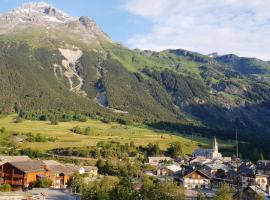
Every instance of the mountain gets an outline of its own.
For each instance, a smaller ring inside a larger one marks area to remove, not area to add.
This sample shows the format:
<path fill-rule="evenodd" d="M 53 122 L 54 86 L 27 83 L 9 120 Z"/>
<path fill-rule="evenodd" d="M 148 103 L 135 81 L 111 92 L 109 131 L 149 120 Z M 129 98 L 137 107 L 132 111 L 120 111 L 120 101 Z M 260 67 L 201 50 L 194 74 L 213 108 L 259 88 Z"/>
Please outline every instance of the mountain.
<path fill-rule="evenodd" d="M 0 15 L 0 113 L 7 113 L 17 111 L 18 107 L 25 111 L 43 111 L 60 110 L 81 112 L 96 115 L 130 118 L 131 120 L 150 123 L 164 122 L 189 127 L 206 127 L 224 131 L 238 127 L 243 133 L 247 134 L 255 132 L 265 136 L 270 133 L 269 125 L 270 119 L 270 101 L 269 63 L 255 58 L 243 58 L 232 54 L 220 56 L 216 53 L 208 56 L 181 49 L 170 49 L 159 52 L 138 49 L 132 50 L 112 41 L 110 37 L 92 20 L 86 16 L 74 17 L 67 14 L 51 5 L 42 2 L 40 3 L 27 3 L 6 13 Z"/>

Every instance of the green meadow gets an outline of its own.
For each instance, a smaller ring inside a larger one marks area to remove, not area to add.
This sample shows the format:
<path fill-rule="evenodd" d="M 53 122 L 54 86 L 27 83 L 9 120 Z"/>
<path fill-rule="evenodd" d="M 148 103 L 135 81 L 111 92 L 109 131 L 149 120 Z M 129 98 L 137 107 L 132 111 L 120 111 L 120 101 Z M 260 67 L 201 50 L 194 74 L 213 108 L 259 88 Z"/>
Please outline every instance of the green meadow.
<path fill-rule="evenodd" d="M 27 120 L 20 123 L 14 123 L 15 115 L 11 115 L 0 118 L 0 128 L 4 127 L 9 134 L 13 137 L 16 132 L 16 138 L 10 138 L 18 142 L 21 148 L 30 148 L 44 151 L 57 148 L 70 147 L 75 147 L 94 146 L 101 141 L 111 141 L 123 143 L 129 143 L 132 141 L 137 145 L 142 145 L 144 146 L 150 143 L 158 143 L 161 149 L 167 148 L 171 143 L 176 142 L 182 143 L 182 147 L 185 154 L 189 154 L 200 145 L 208 146 L 212 144 L 212 139 L 209 139 L 201 137 L 195 137 L 193 142 L 191 138 L 181 135 L 174 134 L 167 132 L 153 129 L 143 126 L 129 126 L 112 123 L 108 124 L 97 120 L 92 120 L 90 119 L 85 122 L 79 122 L 75 121 L 67 122 L 61 122 L 57 125 L 52 125 L 47 121 L 31 121 Z M 53 142 L 27 142 L 23 140 L 25 134 L 32 132 L 34 135 L 39 133 L 43 136 L 52 137 L 57 137 L 57 140 Z M 74 134 L 69 130 L 76 126 L 78 126 L 83 129 L 90 126 L 90 131 L 89 135 Z M 230 142 L 225 142 L 221 141 L 221 145 L 225 146 L 229 146 Z"/>

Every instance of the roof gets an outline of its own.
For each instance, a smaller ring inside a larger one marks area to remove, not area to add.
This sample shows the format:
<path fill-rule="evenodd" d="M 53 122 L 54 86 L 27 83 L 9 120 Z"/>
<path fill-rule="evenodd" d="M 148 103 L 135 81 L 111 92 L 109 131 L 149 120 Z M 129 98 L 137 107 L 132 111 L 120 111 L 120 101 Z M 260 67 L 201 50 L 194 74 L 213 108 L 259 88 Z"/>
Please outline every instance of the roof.
<path fill-rule="evenodd" d="M 196 170 L 189 171 L 185 173 L 184 177 L 189 175 L 190 174 L 195 172 L 201 175 L 201 176 L 205 176 L 203 177 L 210 179 L 210 175 L 207 175 L 209 174 L 205 171 L 201 170 L 194 169 Z"/>
<path fill-rule="evenodd" d="M 149 161 L 150 159 L 157 160 L 174 160 L 170 157 L 166 157 L 165 156 L 161 157 L 148 157 Z"/>
<path fill-rule="evenodd" d="M 191 165 L 193 163 L 198 163 L 205 164 L 211 162 L 211 159 L 200 156 L 198 157 L 197 157 L 191 160 L 190 161 Z"/>
<path fill-rule="evenodd" d="M 268 193 L 267 193 L 259 187 L 255 185 L 251 185 L 253 186 L 249 186 L 249 188 L 259 195 L 262 195 L 263 196 L 265 200 L 270 200 L 270 197 Z"/>
<path fill-rule="evenodd" d="M 50 167 L 49 165 L 49 170 L 51 174 L 58 174 L 71 175 L 75 172 L 74 171 L 67 167 L 63 165 L 51 165 Z"/>
<path fill-rule="evenodd" d="M 223 164 L 217 163 L 214 163 L 210 164 L 206 164 L 206 166 L 212 170 L 219 170 L 220 169 L 225 171 L 225 172 L 229 171 L 229 167 Z"/>
<path fill-rule="evenodd" d="M 173 172 L 177 172 L 182 170 L 182 168 L 178 165 L 173 164 L 165 167 L 167 168 L 167 169 Z"/>
<path fill-rule="evenodd" d="M 28 161 L 32 160 L 27 156 L 10 156 L 0 155 L 0 164 L 3 164 L 9 162 L 17 162 Z"/>
<path fill-rule="evenodd" d="M 94 170 L 98 170 L 99 169 L 95 166 L 84 166 L 82 167 L 86 170 L 84 171 L 87 172 Z"/>
<path fill-rule="evenodd" d="M 43 163 L 48 166 L 55 165 L 63 165 L 59 162 L 54 160 L 43 160 Z"/>
<path fill-rule="evenodd" d="M 38 160 L 31 160 L 31 161 L 15 162 L 8 162 L 8 164 L 9 164 L 16 168 L 25 173 L 36 172 L 40 172 L 45 170 L 44 165 L 44 163 L 42 161 Z"/>

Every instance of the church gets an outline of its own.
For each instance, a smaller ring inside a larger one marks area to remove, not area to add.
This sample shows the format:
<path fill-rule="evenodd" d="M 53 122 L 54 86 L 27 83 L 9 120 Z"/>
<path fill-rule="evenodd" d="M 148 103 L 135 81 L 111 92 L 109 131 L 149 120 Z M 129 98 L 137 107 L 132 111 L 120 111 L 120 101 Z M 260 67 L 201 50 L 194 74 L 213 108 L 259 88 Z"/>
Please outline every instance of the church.
<path fill-rule="evenodd" d="M 213 147 L 212 149 L 197 149 L 193 152 L 192 156 L 195 157 L 203 157 L 213 160 L 221 159 L 223 154 L 219 153 L 218 148 L 218 144 L 215 136 L 214 140 Z"/>

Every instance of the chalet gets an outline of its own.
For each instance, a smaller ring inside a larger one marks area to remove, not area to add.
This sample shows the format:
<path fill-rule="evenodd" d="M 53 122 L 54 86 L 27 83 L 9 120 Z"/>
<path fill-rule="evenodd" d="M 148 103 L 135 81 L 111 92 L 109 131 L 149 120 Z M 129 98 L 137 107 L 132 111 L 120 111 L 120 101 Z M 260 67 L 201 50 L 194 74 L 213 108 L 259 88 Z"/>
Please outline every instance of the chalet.
<path fill-rule="evenodd" d="M 270 175 L 270 160 L 259 160 L 257 163 L 257 174 Z"/>
<path fill-rule="evenodd" d="M 221 175 L 226 176 L 226 173 L 230 170 L 228 166 L 224 164 L 214 163 L 210 163 L 212 164 L 206 164 L 204 168 L 204 170 L 208 171 L 211 176 L 215 176 L 218 175 L 223 176 Z"/>
<path fill-rule="evenodd" d="M 52 188 L 66 188 L 66 184 L 70 177 L 73 173 L 74 172 L 69 170 L 69 169 L 62 165 L 52 165 L 50 166 L 46 166 L 49 173 L 47 176 L 48 178 L 52 180 Z"/>
<path fill-rule="evenodd" d="M 269 176 L 265 175 L 256 174 L 255 177 L 255 181 L 256 185 L 260 187 L 261 189 L 266 190 L 268 183 L 268 177 Z"/>
<path fill-rule="evenodd" d="M 203 172 L 199 170 L 194 170 L 192 171 L 185 174 L 187 175 L 184 175 L 182 180 L 184 187 L 189 189 L 202 188 L 208 188 L 210 185 L 210 176 Z"/>
<path fill-rule="evenodd" d="M 168 175 L 171 176 L 176 176 L 182 174 L 182 170 L 181 166 L 180 166 L 176 164 L 173 164 L 169 165 L 165 167 L 168 171 Z"/>
<path fill-rule="evenodd" d="M 66 184 L 71 175 L 74 174 L 74 171 L 62 164 L 56 161 L 52 160 L 47 160 L 43 161 L 46 171 L 45 177 L 43 178 L 48 178 L 52 180 L 52 188 L 66 188 Z"/>
<path fill-rule="evenodd" d="M 189 161 L 189 164 L 193 166 L 202 166 L 208 163 L 211 163 L 211 159 L 200 156 L 195 158 L 194 158 Z"/>
<path fill-rule="evenodd" d="M 22 162 L 8 162 L 2 165 L 1 171 L 0 173 L 1 179 L 1 183 L 4 184 L 9 184 L 14 187 L 26 187 L 30 186 L 36 181 L 37 181 L 39 176 L 44 176 L 46 172 L 45 168 L 44 167 L 44 163 L 41 161 L 24 161 Z"/>
<path fill-rule="evenodd" d="M 90 177 L 94 177 L 98 175 L 98 168 L 95 166 L 83 166 L 84 170 L 84 173 L 89 175 Z"/>
<path fill-rule="evenodd" d="M 263 200 L 270 200 L 269 191 L 265 191 L 263 190 L 259 187 L 255 185 L 251 185 L 253 186 L 250 186 L 245 189 L 244 190 L 242 194 L 242 198 L 241 199 L 245 200 L 260 199 L 257 197 L 261 196 Z"/>
<path fill-rule="evenodd" d="M 163 156 L 164 157 L 148 157 L 149 164 L 152 165 L 156 166 L 160 164 L 161 163 L 168 162 L 172 162 L 173 160 L 172 158 Z"/>

